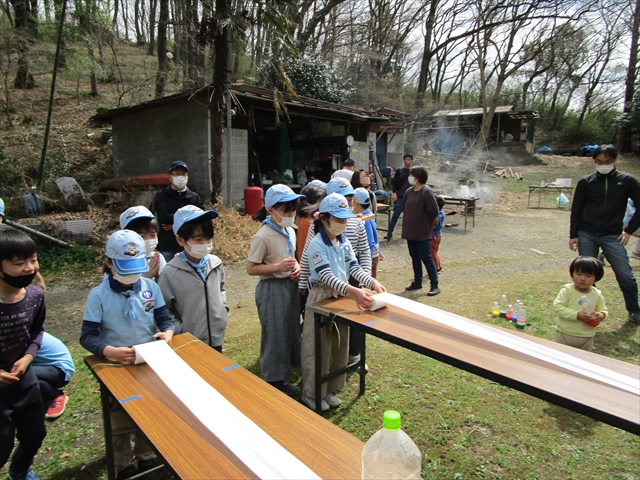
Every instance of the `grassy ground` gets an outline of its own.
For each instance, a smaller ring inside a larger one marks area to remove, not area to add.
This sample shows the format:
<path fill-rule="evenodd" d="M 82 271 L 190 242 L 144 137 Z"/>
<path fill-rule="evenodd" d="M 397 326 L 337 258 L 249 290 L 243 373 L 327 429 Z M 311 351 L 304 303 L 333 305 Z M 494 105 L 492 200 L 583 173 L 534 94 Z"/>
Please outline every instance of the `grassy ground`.
<path fill-rule="evenodd" d="M 423 451 L 423 478 L 497 478 L 510 479 L 583 478 L 640 479 L 640 441 L 638 437 L 374 338 L 368 340 L 367 394 L 357 397 L 357 382 L 352 377 L 341 396 L 345 405 L 324 416 L 329 420 L 365 442 L 379 428 L 383 411 L 391 407 L 403 413 L 403 427 Z M 441 248 L 445 269 L 441 278 L 442 295 L 430 298 L 417 291 L 410 298 L 481 321 L 504 325 L 504 321 L 486 315 L 491 304 L 505 291 L 511 299 L 521 298 L 530 313 L 526 333 L 548 339 L 555 338 L 552 302 L 562 284 L 569 282 L 568 263 L 574 254 L 568 250 L 568 212 L 564 210 L 526 210 L 527 184 L 539 185 L 540 180 L 570 177 L 575 180 L 592 169 L 592 164 L 582 159 L 554 159 L 549 166 L 524 169 L 526 182 L 486 178 L 482 181 L 500 198 L 479 213 L 475 230 L 445 231 Z M 59 252 L 44 253 L 43 273 L 50 285 L 48 293 L 48 330 L 68 343 L 76 363 L 77 374 L 66 390 L 70 398 L 66 414 L 48 425 L 49 434 L 36 460 L 36 469 L 46 478 L 106 478 L 102 427 L 97 384 L 81 361 L 86 353 L 77 343 L 85 297 L 100 277 L 91 267 L 94 250 L 81 251 L 80 259 L 66 259 L 67 268 L 59 267 Z M 231 311 L 224 353 L 252 372 L 259 374 L 259 326 L 253 295 L 256 280 L 245 275 L 243 261 L 226 264 Z M 640 330 L 623 325 L 627 317 L 622 298 L 612 272 L 607 268 L 601 287 L 611 314 L 596 335 L 596 353 L 640 365 Z M 394 240 L 382 246 L 388 260 L 381 263 L 379 278 L 392 293 L 402 293 L 409 279 L 410 266 L 403 241 Z M 622 162 L 623 170 L 638 174 L 637 160 Z M 545 251 L 545 255 L 535 254 L 530 248 Z"/>

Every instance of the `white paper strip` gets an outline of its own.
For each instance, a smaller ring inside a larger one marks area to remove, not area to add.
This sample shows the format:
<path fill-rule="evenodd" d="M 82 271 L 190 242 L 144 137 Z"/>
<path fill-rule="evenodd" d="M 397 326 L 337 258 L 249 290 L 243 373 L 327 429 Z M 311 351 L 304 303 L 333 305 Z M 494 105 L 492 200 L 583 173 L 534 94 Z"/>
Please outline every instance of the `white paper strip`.
<path fill-rule="evenodd" d="M 153 342 L 134 346 L 137 357 L 141 357 L 154 371 L 167 386 L 204 425 L 213 433 L 251 470 L 262 479 L 320 479 L 317 475 L 242 413 L 202 378 L 163 341 Z"/>
<path fill-rule="evenodd" d="M 381 293 L 374 296 L 374 303 L 371 308 L 379 309 L 386 305 L 392 305 L 484 339 L 488 340 L 505 347 L 589 377 L 640 396 L 640 380 L 630 377 L 559 351 L 479 322 L 475 321 L 389 293 Z"/>

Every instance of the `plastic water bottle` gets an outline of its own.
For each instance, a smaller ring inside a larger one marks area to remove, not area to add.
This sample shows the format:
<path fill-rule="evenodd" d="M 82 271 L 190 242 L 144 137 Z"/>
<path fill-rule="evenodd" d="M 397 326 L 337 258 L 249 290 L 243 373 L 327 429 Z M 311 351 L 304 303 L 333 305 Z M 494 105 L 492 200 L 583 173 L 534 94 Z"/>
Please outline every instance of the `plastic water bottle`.
<path fill-rule="evenodd" d="M 522 305 L 522 303 L 520 300 L 516 300 L 516 302 L 513 307 L 513 311 L 511 319 L 512 323 L 516 324 L 519 316 Z"/>
<path fill-rule="evenodd" d="M 578 304 L 581 308 L 583 312 L 588 313 L 593 313 L 595 310 L 595 306 L 588 297 L 587 295 L 583 295 L 578 302 Z"/>
<path fill-rule="evenodd" d="M 366 443 L 362 455 L 362 479 L 421 479 L 421 454 L 418 448 L 408 435 L 401 428 L 401 414 L 394 410 L 388 410 L 384 412 L 383 423 L 383 428 L 374 434 Z"/>
<path fill-rule="evenodd" d="M 513 307 L 510 303 L 510 305 L 508 305 L 505 318 L 510 321 L 512 320 L 513 312 Z"/>
<path fill-rule="evenodd" d="M 588 314 L 595 312 L 595 306 L 593 302 L 585 295 L 583 295 L 578 302 L 579 305 L 582 309 L 582 311 Z M 596 321 L 592 320 L 586 323 L 587 325 L 593 328 L 597 327 L 600 323 Z"/>
<path fill-rule="evenodd" d="M 527 312 L 523 304 L 520 305 L 520 310 L 517 321 L 516 326 L 518 329 L 522 330 L 526 327 Z"/>
<path fill-rule="evenodd" d="M 500 315 L 500 310 L 498 302 L 494 302 L 492 307 L 491 312 L 493 317 L 499 317 Z"/>
<path fill-rule="evenodd" d="M 499 305 L 500 313 L 500 317 L 505 318 L 506 318 L 506 313 L 508 305 L 507 297 L 504 293 L 501 297 Z"/>

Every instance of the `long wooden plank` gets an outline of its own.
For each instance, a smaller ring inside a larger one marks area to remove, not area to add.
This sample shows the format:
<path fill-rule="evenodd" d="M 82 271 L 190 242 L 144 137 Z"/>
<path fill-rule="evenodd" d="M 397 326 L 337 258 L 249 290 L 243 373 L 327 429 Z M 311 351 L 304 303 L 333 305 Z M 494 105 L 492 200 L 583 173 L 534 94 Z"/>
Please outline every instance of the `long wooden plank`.
<path fill-rule="evenodd" d="M 322 478 L 358 478 L 361 474 L 361 455 L 363 443 L 239 366 L 233 368 L 233 362 L 188 334 L 175 336 L 172 347 L 198 374 L 261 428 Z M 118 400 L 139 397 L 123 403 L 123 407 L 178 476 L 186 479 L 237 478 L 256 478 L 253 473 L 177 399 L 149 366 L 144 364 L 124 367 L 101 366 L 103 359 L 91 355 L 85 359 L 87 364 Z"/>
<path fill-rule="evenodd" d="M 324 315 L 335 314 L 350 323 L 363 328 L 366 332 L 457 367 L 594 418 L 640 436 L 640 399 L 637 395 L 518 352 L 408 311 L 389 306 L 375 312 L 351 313 L 357 310 L 354 300 L 343 298 L 320 301 L 309 308 Z M 566 353 L 633 378 L 640 379 L 640 367 L 603 356 L 562 345 L 512 330 L 507 330 L 512 334 L 524 337 L 531 341 Z"/>

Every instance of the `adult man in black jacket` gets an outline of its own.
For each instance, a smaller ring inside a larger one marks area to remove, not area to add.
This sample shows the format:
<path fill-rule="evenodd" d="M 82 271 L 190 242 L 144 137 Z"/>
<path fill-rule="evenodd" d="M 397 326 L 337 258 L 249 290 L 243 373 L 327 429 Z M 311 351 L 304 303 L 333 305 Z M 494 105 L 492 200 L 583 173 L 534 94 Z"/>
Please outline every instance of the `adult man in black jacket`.
<path fill-rule="evenodd" d="M 188 168 L 187 164 L 181 161 L 174 161 L 171 165 L 169 171 L 172 183 L 157 194 L 154 205 L 158 222 L 161 224 L 157 249 L 164 257 L 168 263 L 178 253 L 184 249 L 178 245 L 172 229 L 174 220 L 174 214 L 178 209 L 188 205 L 194 205 L 204 210 L 203 202 L 200 196 L 196 193 L 188 189 L 187 185 L 188 177 Z"/>
<path fill-rule="evenodd" d="M 393 214 L 390 221 L 386 239 L 389 240 L 392 238 L 393 231 L 402 212 L 403 208 L 403 198 L 405 193 L 410 187 L 408 180 L 409 174 L 413 160 L 413 155 L 406 153 L 403 158 L 404 168 L 397 169 L 392 180 L 393 204 Z"/>
<path fill-rule="evenodd" d="M 640 324 L 640 308 L 638 302 L 638 288 L 636 279 L 631 268 L 625 247 L 630 237 L 640 226 L 640 214 L 634 215 L 623 231 L 623 222 L 629 198 L 633 201 L 636 207 L 640 207 L 640 186 L 637 180 L 630 175 L 618 171 L 615 166 L 618 153 L 613 145 L 600 145 L 594 152 L 593 156 L 597 171 L 580 179 L 576 187 L 572 205 L 569 247 L 573 250 L 578 250 L 580 255 L 596 257 L 600 247 L 613 270 L 625 300 L 629 323 Z"/>

